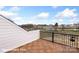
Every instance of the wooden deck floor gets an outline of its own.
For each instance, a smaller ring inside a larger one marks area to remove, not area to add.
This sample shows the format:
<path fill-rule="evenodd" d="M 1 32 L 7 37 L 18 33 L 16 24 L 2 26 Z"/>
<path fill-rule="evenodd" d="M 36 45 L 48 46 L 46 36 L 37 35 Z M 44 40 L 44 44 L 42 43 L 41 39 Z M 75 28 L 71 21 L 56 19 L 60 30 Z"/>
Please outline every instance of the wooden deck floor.
<path fill-rule="evenodd" d="M 78 49 L 71 47 L 59 44 L 55 43 L 53 43 L 49 41 L 42 39 L 38 39 L 40 40 L 37 40 L 25 45 L 17 48 L 11 51 L 7 52 L 8 53 L 63 53 L 67 52 L 71 53 L 75 52 L 79 52 Z"/>

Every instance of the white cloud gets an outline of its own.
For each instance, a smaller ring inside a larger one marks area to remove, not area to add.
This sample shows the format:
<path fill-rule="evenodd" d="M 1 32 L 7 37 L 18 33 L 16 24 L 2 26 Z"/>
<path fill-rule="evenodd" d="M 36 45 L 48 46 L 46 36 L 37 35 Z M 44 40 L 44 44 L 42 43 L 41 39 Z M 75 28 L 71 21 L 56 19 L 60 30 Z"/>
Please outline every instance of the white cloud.
<path fill-rule="evenodd" d="M 34 21 L 25 19 L 25 17 L 22 17 L 18 16 L 16 17 L 15 17 L 12 19 L 15 23 L 19 25 L 26 24 L 35 24 Z"/>
<path fill-rule="evenodd" d="M 13 21 L 17 24 L 19 25 L 29 23 L 33 23 L 33 22 L 29 20 L 29 22 L 26 18 L 25 20 L 25 17 L 20 16 L 18 12 L 20 9 L 19 7 L 12 7 L 7 10 L 4 10 L 5 7 L 0 7 L 0 14 L 5 16 Z"/>
<path fill-rule="evenodd" d="M 66 8 L 66 9 L 62 11 L 57 13 L 53 18 L 53 23 L 57 22 L 60 23 L 65 23 L 65 24 L 69 22 L 70 23 L 75 23 L 78 18 L 77 10 L 76 9 L 72 9 Z"/>
<path fill-rule="evenodd" d="M 8 17 L 13 16 L 19 15 L 16 13 L 5 11 L 0 11 L 0 15 L 1 14 Z"/>
<path fill-rule="evenodd" d="M 15 17 L 14 20 L 21 20 L 23 18 L 21 17 Z"/>
<path fill-rule="evenodd" d="M 17 7 L 12 7 L 7 10 L 4 10 L 5 7 L 0 7 L 0 14 L 3 15 L 12 20 L 17 24 L 21 24 L 26 22 L 23 20 L 23 17 L 20 17 L 18 11 L 21 10 Z M 18 12 L 13 12 L 16 11 Z"/>
<path fill-rule="evenodd" d="M 26 23 L 27 22 L 24 18 L 24 17 L 17 16 L 11 19 L 15 22 L 15 23 L 20 25 Z"/>
<path fill-rule="evenodd" d="M 77 17 L 76 9 L 71 9 L 71 10 L 67 8 L 63 11 L 58 13 L 55 17 L 58 18 L 72 18 Z"/>
<path fill-rule="evenodd" d="M 69 10 L 70 9 L 66 9 L 62 12 L 62 16 L 65 17 L 76 17 L 78 15 L 74 12 L 77 11 L 75 9 Z"/>
<path fill-rule="evenodd" d="M 33 24 L 33 21 L 29 21 L 26 23 L 30 24 Z"/>
<path fill-rule="evenodd" d="M 63 22 L 63 19 L 59 19 L 60 22 Z"/>
<path fill-rule="evenodd" d="M 49 17 L 49 13 L 47 12 L 42 12 L 36 16 L 36 18 L 43 19 L 45 19 Z"/>
<path fill-rule="evenodd" d="M 47 21 L 49 17 L 49 13 L 47 12 L 40 12 L 39 14 L 32 16 L 29 18 L 28 17 L 29 21 L 26 23 L 38 24 L 43 24 L 45 20 Z"/>
<path fill-rule="evenodd" d="M 52 22 L 53 24 L 58 23 L 59 24 L 63 24 L 64 20 L 63 22 L 63 19 L 53 19 Z"/>
<path fill-rule="evenodd" d="M 5 6 L 0 6 L 0 14 L 1 14 L 8 17 L 15 16 L 19 15 L 18 14 L 18 12 L 12 12 L 14 11 L 18 11 L 20 9 L 17 7 L 12 7 L 7 10 L 5 10 Z"/>

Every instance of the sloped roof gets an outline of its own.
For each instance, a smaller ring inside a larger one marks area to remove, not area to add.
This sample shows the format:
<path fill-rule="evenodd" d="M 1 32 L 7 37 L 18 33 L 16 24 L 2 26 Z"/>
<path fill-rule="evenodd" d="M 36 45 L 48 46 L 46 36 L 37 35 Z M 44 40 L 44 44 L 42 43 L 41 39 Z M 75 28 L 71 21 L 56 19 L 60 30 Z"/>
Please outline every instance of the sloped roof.
<path fill-rule="evenodd" d="M 13 23 L 16 24 L 15 22 L 8 18 L 0 14 L 0 16 Z"/>

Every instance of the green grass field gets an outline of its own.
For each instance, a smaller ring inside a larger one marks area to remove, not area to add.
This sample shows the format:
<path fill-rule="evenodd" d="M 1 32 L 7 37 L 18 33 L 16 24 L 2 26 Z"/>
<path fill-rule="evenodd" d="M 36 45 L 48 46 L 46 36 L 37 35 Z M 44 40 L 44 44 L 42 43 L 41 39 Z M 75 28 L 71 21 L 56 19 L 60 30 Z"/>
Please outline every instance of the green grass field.
<path fill-rule="evenodd" d="M 53 31 L 41 31 L 40 35 L 41 33 L 41 37 L 51 37 L 52 36 L 52 32 L 57 33 L 61 33 L 68 34 L 79 35 L 79 31 L 70 30 L 66 30 L 62 31 L 61 30 L 55 31 L 51 30 Z"/>
<path fill-rule="evenodd" d="M 77 30 L 78 31 L 72 30 L 63 30 L 65 31 L 58 30 L 59 33 L 63 33 L 70 34 L 79 35 L 79 31 Z"/>

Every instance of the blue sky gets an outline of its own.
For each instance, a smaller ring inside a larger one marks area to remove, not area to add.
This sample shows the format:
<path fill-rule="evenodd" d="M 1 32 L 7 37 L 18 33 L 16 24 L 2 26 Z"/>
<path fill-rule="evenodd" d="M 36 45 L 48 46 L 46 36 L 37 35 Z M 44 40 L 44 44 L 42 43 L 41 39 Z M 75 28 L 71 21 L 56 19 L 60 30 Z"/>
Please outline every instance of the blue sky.
<path fill-rule="evenodd" d="M 68 24 L 79 23 L 79 7 L 77 6 L 0 6 L 0 14 L 1 14 L 9 18 L 19 25 L 24 24 L 32 24 L 30 23 L 35 24 L 55 24 L 56 22 L 60 24 Z"/>

